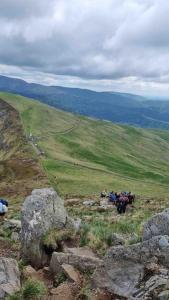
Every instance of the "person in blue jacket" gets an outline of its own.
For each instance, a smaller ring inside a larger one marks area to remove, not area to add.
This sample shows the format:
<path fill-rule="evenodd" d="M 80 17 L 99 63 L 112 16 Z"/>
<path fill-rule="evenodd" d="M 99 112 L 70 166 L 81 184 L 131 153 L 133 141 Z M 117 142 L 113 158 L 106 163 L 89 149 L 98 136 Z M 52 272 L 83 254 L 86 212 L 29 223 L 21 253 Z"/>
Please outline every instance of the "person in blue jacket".
<path fill-rule="evenodd" d="M 8 210 L 8 201 L 3 199 L 0 199 L 0 216 L 3 221 L 3 219 Z"/>
<path fill-rule="evenodd" d="M 109 200 L 114 203 L 116 202 L 116 196 L 113 190 L 112 192 L 110 192 L 109 196 Z"/>

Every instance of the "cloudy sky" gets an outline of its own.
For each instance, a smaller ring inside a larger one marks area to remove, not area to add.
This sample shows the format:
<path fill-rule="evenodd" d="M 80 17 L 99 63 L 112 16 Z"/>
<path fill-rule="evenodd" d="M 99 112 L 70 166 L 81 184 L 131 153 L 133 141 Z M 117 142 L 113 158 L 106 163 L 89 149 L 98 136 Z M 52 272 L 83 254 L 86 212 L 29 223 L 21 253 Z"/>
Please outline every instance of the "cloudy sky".
<path fill-rule="evenodd" d="M 88 88 L 99 90 L 110 90 L 160 96 L 165 95 L 169 96 L 169 1 L 164 0 L 43 0 L 0 0 L 0 74 L 21 78 L 31 82 Z"/>

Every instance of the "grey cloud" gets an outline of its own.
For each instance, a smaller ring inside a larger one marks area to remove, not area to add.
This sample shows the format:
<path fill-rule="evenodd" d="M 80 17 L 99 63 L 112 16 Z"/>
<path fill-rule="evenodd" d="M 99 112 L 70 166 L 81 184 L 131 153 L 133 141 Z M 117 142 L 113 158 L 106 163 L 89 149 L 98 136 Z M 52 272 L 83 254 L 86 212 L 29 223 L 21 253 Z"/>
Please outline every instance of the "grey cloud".
<path fill-rule="evenodd" d="M 132 78 L 136 78 L 137 83 L 142 82 L 141 86 L 146 85 L 151 82 L 162 84 L 163 81 L 166 85 L 166 79 L 169 75 L 169 3 L 165 0 L 71 0 L 34 0 L 1 0 L 0 3 L 0 63 L 4 65 L 21 67 L 21 69 L 28 68 L 32 71 L 50 73 L 50 74 L 81 78 L 81 82 L 87 80 L 94 82 L 94 80 L 107 80 L 107 84 L 112 81 L 124 80 L 126 83 L 126 77 L 133 86 L 134 82 Z"/>
<path fill-rule="evenodd" d="M 36 0 L 1 0 L 0 3 L 0 15 L 2 18 L 13 19 L 21 19 L 39 15 L 45 15 L 52 10 L 55 1 L 53 0 L 48 1 L 46 0 L 40 0 L 42 1 Z"/>

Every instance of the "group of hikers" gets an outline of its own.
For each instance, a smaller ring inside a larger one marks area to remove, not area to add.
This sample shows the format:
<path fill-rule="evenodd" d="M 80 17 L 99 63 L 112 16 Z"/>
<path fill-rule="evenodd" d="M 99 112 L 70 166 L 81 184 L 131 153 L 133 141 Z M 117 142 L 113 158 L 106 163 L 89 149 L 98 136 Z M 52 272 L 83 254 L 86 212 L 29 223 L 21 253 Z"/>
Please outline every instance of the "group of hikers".
<path fill-rule="evenodd" d="M 128 204 L 133 204 L 133 203 L 135 199 L 135 195 L 130 192 L 121 192 L 119 193 L 112 191 L 108 193 L 107 190 L 104 190 L 100 195 L 101 198 L 108 198 L 110 203 L 114 204 L 117 208 L 117 212 L 120 214 L 124 213 L 126 212 L 126 208 Z"/>
<path fill-rule="evenodd" d="M 8 211 L 8 201 L 3 199 L 0 199 L 0 217 L 3 219 L 5 215 Z"/>

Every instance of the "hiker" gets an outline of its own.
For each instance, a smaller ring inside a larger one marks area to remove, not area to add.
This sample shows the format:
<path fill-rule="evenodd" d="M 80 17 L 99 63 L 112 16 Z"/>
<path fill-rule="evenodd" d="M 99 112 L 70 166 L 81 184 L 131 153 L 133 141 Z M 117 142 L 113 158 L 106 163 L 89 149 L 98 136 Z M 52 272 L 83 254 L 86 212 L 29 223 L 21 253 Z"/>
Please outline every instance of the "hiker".
<path fill-rule="evenodd" d="M 3 203 L 5 202 L 0 200 L 0 215 L 1 219 L 4 219 L 4 217 L 8 210 L 8 206 L 7 206 L 4 204 Z M 7 201 L 6 204 L 8 205 Z"/>
<path fill-rule="evenodd" d="M 118 201 L 120 197 L 120 194 L 116 192 L 115 191 L 116 200 Z"/>
<path fill-rule="evenodd" d="M 133 203 L 135 199 L 135 195 L 130 192 L 129 192 L 128 196 L 129 204 L 133 204 Z"/>
<path fill-rule="evenodd" d="M 103 190 L 100 194 L 100 197 L 103 198 L 109 197 L 108 196 L 107 189 Z"/>
<path fill-rule="evenodd" d="M 113 191 L 109 193 L 109 201 L 113 203 L 117 202 L 116 201 L 116 193 L 115 195 L 114 191 Z"/>
<path fill-rule="evenodd" d="M 120 214 L 125 213 L 128 202 L 128 197 L 125 196 L 124 193 L 121 193 L 121 194 L 118 201 L 117 206 L 117 212 Z"/>

